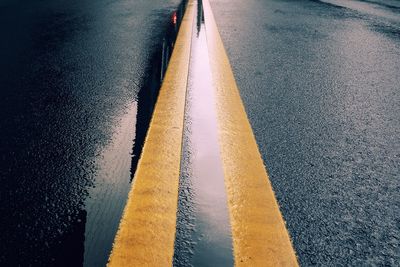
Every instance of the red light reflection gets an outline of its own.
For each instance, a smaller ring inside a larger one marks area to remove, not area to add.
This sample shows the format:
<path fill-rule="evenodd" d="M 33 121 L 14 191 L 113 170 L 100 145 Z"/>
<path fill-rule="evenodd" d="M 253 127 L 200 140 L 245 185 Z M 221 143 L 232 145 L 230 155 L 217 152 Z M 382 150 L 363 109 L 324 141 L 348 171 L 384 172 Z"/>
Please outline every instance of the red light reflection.
<path fill-rule="evenodd" d="M 172 22 L 175 26 L 177 23 L 177 13 L 175 10 L 172 15 Z"/>

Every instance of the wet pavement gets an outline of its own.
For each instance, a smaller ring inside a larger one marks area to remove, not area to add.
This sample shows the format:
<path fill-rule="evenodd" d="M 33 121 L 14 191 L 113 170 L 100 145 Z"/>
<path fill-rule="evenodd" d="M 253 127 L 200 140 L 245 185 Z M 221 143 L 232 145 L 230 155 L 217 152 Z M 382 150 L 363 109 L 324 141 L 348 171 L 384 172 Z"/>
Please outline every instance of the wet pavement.
<path fill-rule="evenodd" d="M 7 1 L 0 2 L 0 89 L 0 128 L 2 132 L 0 142 L 0 233 L 0 265 L 5 266 L 27 265 L 54 266 L 105 265 L 116 232 L 147 128 L 159 85 L 162 41 L 171 23 L 171 14 L 181 1 L 60 1 Z"/>
<path fill-rule="evenodd" d="M 239 87 L 244 104 L 301 265 L 307 266 L 376 265 L 396 266 L 400 260 L 400 75 L 400 3 L 394 0 L 343 1 L 339 0 L 262 1 L 210 0 Z M 5 0 L 0 5 L 0 92 L 1 135 L 0 142 L 0 265 L 81 266 L 100 266 L 106 263 L 125 203 L 145 137 L 160 83 L 173 45 L 164 35 L 182 14 L 172 13 L 181 1 L 126 1 L 68 2 L 60 0 L 35 2 Z M 199 4 L 194 29 L 186 107 L 174 266 L 232 265 L 231 235 L 218 146 L 212 84 L 207 59 L 202 11 Z"/>
<path fill-rule="evenodd" d="M 186 98 L 181 169 L 178 207 L 177 230 L 175 242 L 174 266 L 233 266 L 232 241 L 226 192 L 218 139 L 218 130 L 216 108 L 215 89 L 212 80 L 204 21 L 204 14 L 201 0 L 196 2 L 197 8 L 197 14 L 194 18 L 189 69 L 188 85 L 186 94 Z"/>
<path fill-rule="evenodd" d="M 347 265 L 358 266 L 363 265 L 396 266 L 400 260 L 400 134 L 400 75 L 400 17 L 398 1 L 284 1 L 272 0 L 266 1 L 212 0 L 211 5 L 234 71 L 244 104 L 272 183 L 301 265 L 336 266 Z"/>

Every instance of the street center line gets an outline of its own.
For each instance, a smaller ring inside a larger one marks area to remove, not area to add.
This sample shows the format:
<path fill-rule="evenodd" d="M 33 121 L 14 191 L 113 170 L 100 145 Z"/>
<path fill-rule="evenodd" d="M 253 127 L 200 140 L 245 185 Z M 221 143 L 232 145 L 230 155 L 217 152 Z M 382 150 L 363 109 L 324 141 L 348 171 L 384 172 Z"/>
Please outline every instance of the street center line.
<path fill-rule="evenodd" d="M 232 241 L 222 165 L 218 140 L 218 132 L 215 97 L 215 90 L 213 86 L 204 24 L 202 1 L 198 0 L 196 22 L 193 27 L 187 94 L 186 100 L 184 132 L 179 195 L 177 230 L 175 245 L 174 266 L 233 266 Z"/>

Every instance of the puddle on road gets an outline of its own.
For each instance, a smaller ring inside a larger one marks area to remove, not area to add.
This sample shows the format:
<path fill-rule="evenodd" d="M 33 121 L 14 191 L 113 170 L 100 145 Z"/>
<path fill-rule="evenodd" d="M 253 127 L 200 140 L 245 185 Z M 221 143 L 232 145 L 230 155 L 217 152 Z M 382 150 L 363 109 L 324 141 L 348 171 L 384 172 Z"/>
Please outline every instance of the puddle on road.
<path fill-rule="evenodd" d="M 158 94 L 173 48 L 179 27 L 188 1 L 184 0 L 170 16 L 170 23 L 159 50 L 154 54 L 146 71 L 147 76 L 141 89 L 136 99 L 119 119 L 118 128 L 114 129 L 113 141 L 103 150 L 101 158 L 97 164 L 99 168 L 97 173 L 94 187 L 89 189 L 89 196 L 85 201 L 86 218 L 83 266 L 105 266 L 107 262 L 118 227 L 131 185 L 130 185 L 138 163 Z"/>
<path fill-rule="evenodd" d="M 232 241 L 222 165 L 218 141 L 217 128 L 216 106 L 209 61 L 204 22 L 204 16 L 202 8 L 202 2 L 198 1 L 197 15 L 193 30 L 185 115 L 185 119 L 178 208 L 177 231 L 175 245 L 174 266 L 233 266 Z"/>
<path fill-rule="evenodd" d="M 116 130 L 112 139 L 113 141 L 105 150 L 99 164 L 101 166 L 96 179 L 96 186 L 89 191 L 89 196 L 86 201 L 87 219 L 85 231 L 85 235 L 84 266 L 104 266 L 108 259 L 108 255 L 111 249 L 115 234 L 118 228 L 120 218 L 126 202 L 126 198 L 129 192 L 131 172 L 130 173 L 131 161 L 132 141 L 135 135 L 135 127 L 131 124 L 137 112 L 137 104 L 135 101 L 129 110 L 122 117 L 120 125 Z"/>
<path fill-rule="evenodd" d="M 136 128 L 135 146 L 133 147 L 132 168 L 131 166 L 132 178 L 137 166 L 150 122 L 161 85 L 163 79 L 171 56 L 178 31 L 180 25 L 187 5 L 187 0 L 183 0 L 176 11 L 172 12 L 170 19 L 170 25 L 165 36 L 164 36 L 160 50 L 154 55 L 150 65 L 150 69 L 147 71 L 148 75 L 146 79 L 147 82 L 138 95 L 138 110 Z"/>

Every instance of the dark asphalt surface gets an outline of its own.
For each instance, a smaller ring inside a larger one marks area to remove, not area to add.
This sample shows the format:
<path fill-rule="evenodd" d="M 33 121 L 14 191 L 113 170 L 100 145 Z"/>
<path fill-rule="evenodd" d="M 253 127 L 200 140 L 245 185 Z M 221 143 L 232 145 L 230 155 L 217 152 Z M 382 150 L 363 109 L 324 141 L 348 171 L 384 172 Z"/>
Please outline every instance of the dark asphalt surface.
<path fill-rule="evenodd" d="M 6 0 L 0 2 L 0 130 L 0 266 L 54 265 L 62 266 L 99 265 L 104 265 L 123 209 L 130 186 L 133 139 L 140 132 L 143 139 L 143 130 L 136 119 L 136 114 L 142 109 L 148 109 L 147 100 L 152 67 L 157 64 L 156 55 L 169 22 L 171 12 L 178 6 L 179 0 L 129 1 L 125 0 L 73 1 L 60 0 L 52 1 L 18 1 Z M 141 115 L 148 118 L 150 114 L 145 112 Z"/>
<path fill-rule="evenodd" d="M 301 264 L 305 266 L 398 266 L 400 259 L 400 31 L 400 1 L 349 1 L 331 0 L 327 3 L 316 1 L 247 0 L 212 0 L 211 4 L 240 89 L 242 97 L 257 140 Z"/>

